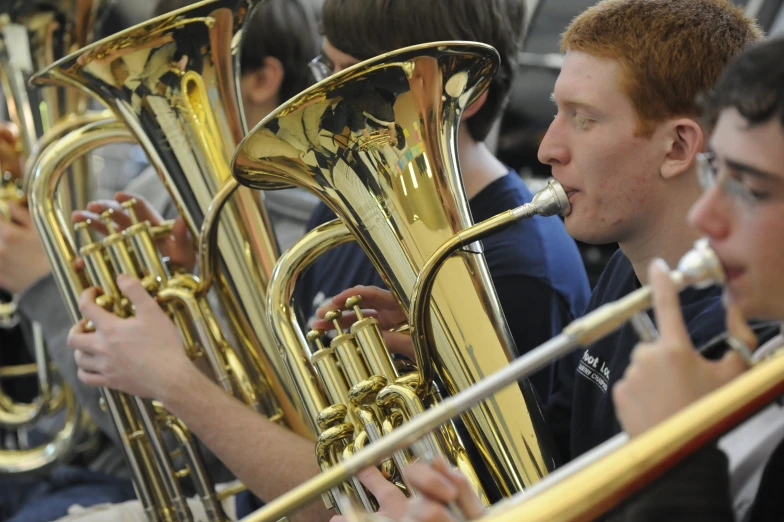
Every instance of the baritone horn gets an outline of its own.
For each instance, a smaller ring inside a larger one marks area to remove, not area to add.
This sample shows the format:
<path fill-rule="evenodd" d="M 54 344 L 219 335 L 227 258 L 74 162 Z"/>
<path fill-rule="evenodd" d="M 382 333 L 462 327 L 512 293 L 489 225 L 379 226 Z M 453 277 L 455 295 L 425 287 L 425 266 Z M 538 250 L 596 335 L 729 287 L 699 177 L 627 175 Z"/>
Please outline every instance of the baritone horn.
<path fill-rule="evenodd" d="M 25 188 L 29 180 L 29 168 L 40 149 L 69 130 L 93 121 L 94 115 L 86 113 L 85 97 L 74 90 L 51 87 L 42 89 L 31 88 L 27 82 L 35 71 L 49 65 L 56 59 L 86 44 L 92 37 L 96 21 L 107 4 L 106 0 L 23 1 L 15 0 L 7 4 L 0 16 L 0 79 L 10 119 L 19 131 L 18 153 L 25 161 L 27 170 L 17 175 L 4 171 L 0 183 L 0 219 L 10 220 L 9 203 L 26 204 Z M 23 433 L 38 423 L 42 418 L 51 416 L 61 408 L 65 410 L 64 424 L 53 439 L 33 447 L 20 447 L 0 450 L 0 473 L 21 474 L 44 471 L 51 466 L 68 459 L 74 452 L 93 450 L 98 440 L 96 429 L 81 409 L 68 385 L 54 372 L 46 350 L 40 324 L 31 322 L 31 349 L 34 363 L 26 365 L 7 365 L 0 369 L 0 380 L 37 375 L 38 394 L 32 403 L 20 403 L 0 390 L 0 425 L 5 429 Z M 62 198 L 67 206 L 76 201 L 88 201 L 90 190 L 87 161 L 74 166 L 67 180 L 68 188 L 62 191 Z M 3 296 L 0 300 L 0 328 L 12 329 L 20 322 L 15 296 Z"/>
<path fill-rule="evenodd" d="M 99 99 L 120 121 L 109 120 L 81 128 L 46 149 L 38 159 L 31 191 L 35 221 L 53 265 L 57 281 L 74 321 L 79 320 L 78 299 L 83 289 L 92 284 L 101 288 L 100 305 L 125 318 L 134 311 L 115 283 L 116 274 L 136 276 L 179 326 L 188 355 L 205 359 L 218 385 L 271 420 L 310 438 L 316 438 L 302 418 L 282 361 L 269 336 L 265 310 L 267 278 L 277 256 L 277 246 L 260 199 L 250 190 L 242 187 L 229 199 L 217 225 L 220 261 L 212 273 L 200 268 L 201 278 L 169 265 L 154 247 L 156 236 L 170 234 L 170 225 L 156 228 L 131 216 L 135 224 L 124 231 L 113 230 L 110 212 L 104 215 L 111 234 L 99 242 L 91 236 L 88 223 L 76 225 L 82 241 L 77 242 L 56 208 L 56 192 L 60 176 L 69 163 L 100 144 L 134 139 L 139 142 L 161 177 L 183 219 L 196 239 L 212 201 L 223 184 L 232 177 L 228 161 L 244 133 L 236 84 L 239 31 L 253 6 L 262 4 L 253 0 L 209 0 L 161 16 L 84 48 L 34 76 L 34 83 L 76 87 Z M 104 397 L 117 426 L 139 495 L 150 520 L 191 520 L 179 479 L 189 472 L 212 520 L 224 520 L 218 502 L 225 493 L 215 494 L 187 427 L 153 402 L 104 389 Z M 186 454 L 187 469 L 177 469 L 161 435 L 169 433 Z M 216 296 L 227 324 L 222 323 L 207 295 Z M 87 274 L 74 269 L 77 255 L 85 260 Z M 132 215 L 133 203 L 125 206 Z"/>
<path fill-rule="evenodd" d="M 241 522 L 267 522 L 274 521 L 348 480 L 367 467 L 375 465 L 397 452 L 409 447 L 450 419 L 486 401 L 499 391 L 547 366 L 557 359 L 579 348 L 584 347 L 611 333 L 651 306 L 652 295 L 650 287 L 644 287 L 615 302 L 606 304 L 571 324 L 559 335 L 458 394 L 443 400 L 440 404 L 417 416 L 376 443 L 371 445 L 275 500 Z M 620 494 L 629 484 L 624 480 L 635 466 L 646 467 L 645 458 L 632 449 L 625 453 L 626 462 L 619 458 L 612 461 L 619 469 L 608 466 L 590 472 L 591 482 L 580 481 L 573 477 L 569 481 L 570 488 L 563 487 L 551 493 L 546 488 L 541 496 L 535 495 L 529 505 L 536 505 L 537 511 L 529 510 L 528 492 L 512 498 L 523 499 L 514 510 L 504 511 L 493 520 L 534 520 L 544 522 L 554 520 L 590 520 L 587 516 L 565 517 L 565 512 L 586 514 L 599 498 Z M 700 288 L 723 282 L 724 278 L 720 263 L 706 241 L 700 240 L 681 260 L 671 277 L 680 290 L 691 285 Z M 493 225 L 483 222 L 465 231 L 430 260 L 431 272 L 439 270 L 439 258 L 446 259 L 448 251 L 492 233 Z M 419 301 L 428 294 L 424 288 L 430 283 L 420 276 L 416 283 L 416 297 L 409 307 L 409 317 L 415 317 L 415 310 L 426 309 Z M 784 358 L 778 358 L 778 393 L 784 389 L 784 381 L 780 379 Z M 719 416 L 721 410 L 717 403 L 707 415 Z M 539 490 L 539 485 L 550 481 L 549 475 L 528 491 Z M 421 343 L 422 336 L 411 335 L 415 343 Z M 660 439 L 657 448 L 662 449 L 668 447 Z M 602 486 L 617 488 L 609 492 L 603 491 Z M 561 470 L 556 470 L 551 476 L 555 478 Z M 749 383 L 742 389 L 749 393 Z M 672 444 L 674 437 L 668 437 L 667 442 Z M 694 429 L 694 422 L 689 422 L 690 429 Z M 366 520 L 375 520 L 371 514 Z M 772 371 L 765 374 L 772 378 Z M 574 498 L 574 502 L 564 500 Z"/>
<path fill-rule="evenodd" d="M 376 267 L 403 308 L 408 310 L 417 276 L 440 245 L 472 223 L 457 159 L 457 131 L 462 111 L 487 88 L 498 64 L 498 54 L 488 45 L 463 42 L 441 42 L 406 48 L 374 58 L 338 73 L 298 95 L 262 121 L 244 140 L 234 157 L 234 175 L 241 184 L 256 189 L 277 189 L 281 184 L 299 186 L 317 195 L 336 213 Z M 317 344 L 314 354 L 301 333 L 277 340 L 319 433 L 317 448 L 319 462 L 325 470 L 367 444 L 374 447 L 422 411 L 506 366 L 517 352 L 503 316 L 481 250 L 473 244 L 446 261 L 426 307 L 433 323 L 433 342 L 413 373 L 396 369 L 372 328 L 341 332 L 326 349 Z M 548 431 L 528 381 L 497 395 L 493 402 L 465 412 L 459 424 L 445 426 L 430 440 L 433 450 L 445 454 L 470 476 L 481 495 L 490 503 L 535 483 L 555 466 Z M 285 322 L 276 304 L 270 302 L 270 311 Z M 313 384 L 311 367 L 315 365 L 320 383 Z M 391 464 L 388 470 L 406 486 Z M 392 459 L 398 464 L 405 460 L 405 454 Z"/>

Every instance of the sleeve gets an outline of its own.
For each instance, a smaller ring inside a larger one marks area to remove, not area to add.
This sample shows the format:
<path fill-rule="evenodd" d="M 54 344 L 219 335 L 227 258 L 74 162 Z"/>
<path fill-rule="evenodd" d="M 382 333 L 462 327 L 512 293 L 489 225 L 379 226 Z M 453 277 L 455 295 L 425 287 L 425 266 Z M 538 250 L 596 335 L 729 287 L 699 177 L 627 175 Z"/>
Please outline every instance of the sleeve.
<path fill-rule="evenodd" d="M 21 294 L 19 300 L 19 309 L 26 318 L 41 324 L 48 352 L 59 373 L 73 390 L 79 403 L 85 408 L 101 430 L 109 436 L 115 444 L 119 444 L 119 438 L 113 423 L 108 413 L 102 410 L 99 403 L 100 397 L 99 389 L 83 384 L 77 377 L 77 369 L 72 350 L 67 345 L 67 337 L 72 323 L 58 290 L 54 277 L 50 274 L 40 279 Z"/>
<path fill-rule="evenodd" d="M 734 515 L 730 493 L 728 462 L 726 455 L 713 445 L 697 452 L 663 475 L 652 484 L 614 510 L 601 520 L 605 522 L 690 522 L 696 520 L 703 522 L 734 522 Z"/>

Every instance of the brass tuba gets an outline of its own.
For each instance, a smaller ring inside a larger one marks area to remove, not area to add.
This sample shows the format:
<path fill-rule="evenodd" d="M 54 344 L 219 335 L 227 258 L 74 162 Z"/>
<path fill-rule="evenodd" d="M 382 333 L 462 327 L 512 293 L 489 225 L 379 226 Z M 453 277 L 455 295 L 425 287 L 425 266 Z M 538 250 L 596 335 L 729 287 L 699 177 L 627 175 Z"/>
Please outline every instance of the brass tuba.
<path fill-rule="evenodd" d="M 220 259 L 217 273 L 200 268 L 201 278 L 169 266 L 154 246 L 155 236 L 171 233 L 168 227 L 153 228 L 146 222 L 138 222 L 124 231 L 115 231 L 99 242 L 91 237 L 88 224 L 79 224 L 80 250 L 56 204 L 56 192 L 61 173 L 75 159 L 95 147 L 112 141 L 135 140 L 141 144 L 196 239 L 214 196 L 227 184 L 235 185 L 228 163 L 244 132 L 235 83 L 235 46 L 244 21 L 255 0 L 208 0 L 161 16 L 91 45 L 37 74 L 32 81 L 38 85 L 53 84 L 80 88 L 109 107 L 117 119 L 86 126 L 47 148 L 38 159 L 30 192 L 35 221 L 53 265 L 58 283 L 74 321 L 80 320 L 77 304 L 80 292 L 90 284 L 102 288 L 99 304 L 123 317 L 134 313 L 114 282 L 116 273 L 137 276 L 178 325 L 189 355 L 206 359 L 216 381 L 228 392 L 271 419 L 313 439 L 314 435 L 303 420 L 281 359 L 272 342 L 267 324 L 265 288 L 278 251 L 258 194 L 241 187 L 226 204 L 218 225 Z M 155 403 L 105 389 L 102 393 L 119 432 L 139 496 L 150 520 L 191 520 L 178 479 L 190 472 L 211 521 L 224 519 L 215 492 L 186 426 Z M 186 455 L 187 469 L 176 469 L 162 435 L 170 434 Z M 208 292 L 218 298 L 227 324 L 221 324 L 208 298 Z M 77 271 L 73 264 L 78 254 L 85 259 L 87 274 Z M 103 216 L 111 226 L 111 215 Z"/>
<path fill-rule="evenodd" d="M 29 167 L 40 148 L 76 126 L 89 122 L 92 116 L 85 114 L 86 105 L 84 96 L 71 89 L 54 88 L 36 89 L 28 86 L 28 80 L 36 70 L 49 65 L 56 59 L 82 46 L 92 38 L 92 31 L 101 10 L 108 3 L 104 0 L 26 1 L 15 0 L 7 3 L 6 10 L 0 14 L 0 80 L 6 100 L 8 115 L 20 132 L 18 151 Z M 10 430 L 23 431 L 62 408 L 66 411 L 64 425 L 55 438 L 36 447 L 0 450 L 0 473 L 25 473 L 45 471 L 48 467 L 69 457 L 74 450 L 93 448 L 95 428 L 81 410 L 68 386 L 52 371 L 39 323 L 33 322 L 31 326 L 34 364 L 0 367 L 0 379 L 38 376 L 38 395 L 32 403 L 19 403 L 0 390 L 0 426 Z M 8 208 L 9 202 L 24 203 L 27 175 L 18 178 L 4 171 L 0 183 L 0 219 L 10 219 Z M 86 161 L 75 166 L 67 181 L 70 187 L 61 193 L 66 205 L 89 199 L 89 181 Z M 3 328 L 14 328 L 19 322 L 14 295 L 0 301 L 0 322 Z M 85 440 L 80 440 L 85 433 L 92 434 Z"/>
<path fill-rule="evenodd" d="M 495 49 L 479 43 L 441 42 L 402 49 L 358 64 L 310 88 L 267 117 L 244 140 L 234 157 L 234 174 L 241 184 L 257 189 L 271 189 L 285 183 L 305 188 L 320 197 L 337 215 L 374 264 L 403 308 L 408 309 L 417 277 L 439 245 L 472 224 L 457 159 L 457 130 L 462 111 L 486 89 L 499 61 Z M 280 267 L 282 282 L 270 295 L 270 311 L 275 314 L 287 362 L 315 424 L 322 429 L 316 450 L 323 469 L 328 469 L 369 442 L 371 448 L 446 396 L 454 395 L 509 364 L 516 352 L 479 246 L 473 243 L 445 262 L 428 303 L 434 339 L 417 358 L 415 369 L 399 371 L 389 358 L 374 320 L 363 319 L 348 331 L 340 331 L 327 349 L 317 344 L 317 352 L 302 346 L 303 334 L 286 325 L 287 281 L 294 269 Z M 447 425 L 427 440 L 427 451 L 445 454 L 470 476 L 481 495 L 491 502 L 524 489 L 545 475 L 555 466 L 544 421 L 528 381 L 509 388 L 460 417 L 463 425 Z M 312 383 L 309 362 L 317 368 L 321 383 Z M 398 465 L 407 458 L 401 453 L 393 459 Z M 311 245 L 326 248 L 313 236 Z M 335 311 L 328 318 L 337 320 L 341 312 Z M 304 247 L 303 259 L 313 259 Z M 333 231 L 333 243 L 342 234 Z M 361 486 L 353 489 L 362 498 Z"/>

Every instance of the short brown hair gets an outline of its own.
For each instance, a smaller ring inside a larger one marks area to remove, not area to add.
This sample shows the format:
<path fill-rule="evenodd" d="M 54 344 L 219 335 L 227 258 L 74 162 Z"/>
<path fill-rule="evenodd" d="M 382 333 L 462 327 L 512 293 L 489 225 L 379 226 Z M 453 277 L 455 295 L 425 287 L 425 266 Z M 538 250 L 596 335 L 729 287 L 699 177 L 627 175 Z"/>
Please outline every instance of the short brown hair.
<path fill-rule="evenodd" d="M 524 0 L 325 0 L 322 12 L 322 32 L 335 48 L 362 61 L 403 47 L 442 40 L 465 40 L 481 42 L 492 46 L 500 53 L 501 65 L 489 89 L 487 100 L 480 110 L 465 123 L 474 140 L 483 141 L 504 108 L 516 70 L 516 57 L 524 35 L 525 17 Z"/>
<path fill-rule="evenodd" d="M 743 51 L 747 45 L 762 38 L 762 32 L 753 20 L 745 16 L 741 8 L 733 5 L 727 0 L 604 0 L 586 10 L 571 23 L 562 37 L 561 52 L 573 50 L 619 61 L 623 71 L 623 88 L 630 99 L 639 117 L 637 134 L 645 136 L 652 133 L 655 125 L 670 117 L 699 115 L 697 96 L 713 87 L 728 62 Z"/>

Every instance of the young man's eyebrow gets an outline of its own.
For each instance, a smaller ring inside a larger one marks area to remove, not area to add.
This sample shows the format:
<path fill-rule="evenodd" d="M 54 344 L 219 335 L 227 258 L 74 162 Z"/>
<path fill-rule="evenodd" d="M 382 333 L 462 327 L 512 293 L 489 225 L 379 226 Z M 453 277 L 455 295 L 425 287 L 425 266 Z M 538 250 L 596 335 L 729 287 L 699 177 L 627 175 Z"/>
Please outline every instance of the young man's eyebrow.
<path fill-rule="evenodd" d="M 746 164 L 728 159 L 725 161 L 728 167 L 736 171 L 756 177 L 768 181 L 775 181 L 780 177 L 768 172 L 766 172 Z"/>
<path fill-rule="evenodd" d="M 569 99 L 560 104 L 566 107 L 575 107 L 582 108 L 587 110 L 591 109 L 595 111 L 598 109 L 595 106 L 587 102 L 578 100 Z M 557 106 L 558 108 L 559 104 L 554 93 L 551 93 L 550 97 L 550 101 Z"/>

